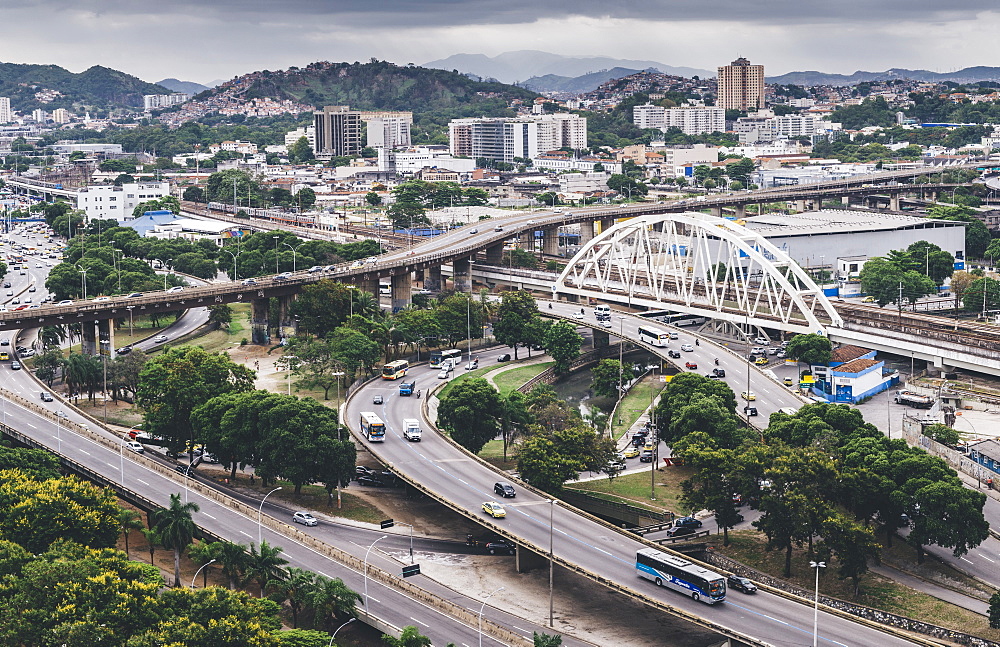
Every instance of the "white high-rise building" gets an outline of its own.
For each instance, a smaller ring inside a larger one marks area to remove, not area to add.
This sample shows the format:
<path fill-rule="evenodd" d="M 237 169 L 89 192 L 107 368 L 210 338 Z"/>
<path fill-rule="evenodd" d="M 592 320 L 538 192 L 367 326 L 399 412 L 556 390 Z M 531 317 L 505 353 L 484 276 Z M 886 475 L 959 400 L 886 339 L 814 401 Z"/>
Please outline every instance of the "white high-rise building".
<path fill-rule="evenodd" d="M 308 125 L 302 129 L 301 127 L 289 132 L 285 136 L 284 143 L 286 147 L 290 147 L 296 143 L 302 137 L 306 137 L 311 148 L 315 151 L 315 125 Z"/>
<path fill-rule="evenodd" d="M 656 129 L 665 130 L 672 127 L 680 128 L 683 133 L 691 135 L 725 131 L 725 111 L 719 107 L 690 106 L 666 108 L 650 104 L 633 107 L 633 121 L 637 127 L 647 129 Z"/>
<path fill-rule="evenodd" d="M 191 94 L 179 93 L 151 95 L 144 95 L 144 110 L 148 111 L 153 109 L 164 108 L 183 103 L 191 99 Z"/>
<path fill-rule="evenodd" d="M 764 65 L 751 65 L 748 59 L 741 57 L 727 66 L 719 66 L 718 71 L 718 98 L 715 104 L 724 109 L 745 110 L 754 110 L 764 108 L 765 86 Z"/>
<path fill-rule="evenodd" d="M 32 119 L 37 123 L 41 124 L 45 122 L 48 117 L 48 113 L 41 109 L 36 109 L 32 111 Z"/>
<path fill-rule="evenodd" d="M 0 123 L 8 123 L 13 121 L 13 113 L 11 107 L 10 99 L 7 97 L 0 97 Z"/>
<path fill-rule="evenodd" d="M 52 118 L 55 123 L 60 124 L 65 124 L 70 122 L 71 115 L 67 109 L 61 108 L 56 108 L 52 113 Z"/>
<path fill-rule="evenodd" d="M 413 122 L 413 112 L 393 111 L 360 111 L 361 119 L 366 125 L 366 145 L 373 148 L 403 149 L 412 146 L 411 133 L 411 126 Z"/>
<path fill-rule="evenodd" d="M 96 218 L 103 219 L 115 218 L 120 222 L 131 219 L 133 211 L 138 204 L 157 199 L 170 195 L 170 186 L 168 182 L 158 183 L 128 183 L 120 186 L 106 185 L 96 185 L 83 188 L 78 192 L 77 207 L 86 212 L 88 220 Z"/>
<path fill-rule="evenodd" d="M 452 120 L 449 124 L 450 147 L 452 155 L 476 158 L 480 157 L 510 163 L 516 158 L 533 158 L 542 153 L 566 147 L 577 149 L 587 147 L 586 119 L 566 112 L 556 114 L 507 118 L 472 118 Z"/>

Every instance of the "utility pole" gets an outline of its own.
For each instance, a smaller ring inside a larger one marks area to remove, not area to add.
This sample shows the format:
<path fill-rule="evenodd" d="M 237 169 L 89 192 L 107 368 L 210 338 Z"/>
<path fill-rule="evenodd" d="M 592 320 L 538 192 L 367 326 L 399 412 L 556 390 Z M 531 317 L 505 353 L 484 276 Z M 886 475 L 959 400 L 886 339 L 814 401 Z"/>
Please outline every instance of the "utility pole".
<path fill-rule="evenodd" d="M 897 304 L 898 308 L 898 315 L 899 325 L 901 326 L 902 299 L 903 284 L 901 280 L 898 287 L 899 291 Z"/>

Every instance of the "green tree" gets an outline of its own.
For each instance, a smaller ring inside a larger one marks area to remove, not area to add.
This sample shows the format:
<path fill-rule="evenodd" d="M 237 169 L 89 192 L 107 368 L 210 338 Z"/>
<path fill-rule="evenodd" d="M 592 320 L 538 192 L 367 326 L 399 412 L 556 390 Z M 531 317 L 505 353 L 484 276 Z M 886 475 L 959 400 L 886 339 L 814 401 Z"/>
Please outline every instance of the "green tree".
<path fill-rule="evenodd" d="M 432 641 L 427 637 L 422 635 L 415 626 L 405 626 L 402 630 L 399 638 L 394 637 L 387 634 L 383 634 L 382 638 L 384 642 L 392 647 L 431 647 Z"/>
<path fill-rule="evenodd" d="M 262 540 L 259 545 L 251 544 L 246 564 L 246 576 L 258 584 L 260 592 L 260 597 L 264 598 L 264 593 L 272 581 L 279 581 L 282 576 L 282 567 L 289 562 L 279 555 L 283 552 L 283 548 L 270 546 L 266 540 Z"/>
<path fill-rule="evenodd" d="M 983 312 L 1000 308 L 1000 281 L 987 277 L 982 277 L 969 282 L 962 295 L 963 308 L 968 312 Z"/>
<path fill-rule="evenodd" d="M 911 529 L 906 541 L 916 549 L 919 563 L 923 561 L 924 554 L 923 545 L 931 543 L 944 547 L 953 548 L 953 555 L 958 558 L 967 553 L 969 549 L 979 545 L 989 536 L 989 526 L 983 517 L 984 493 L 965 488 L 961 483 L 940 481 L 926 482 L 930 479 L 914 479 L 900 495 L 910 495 L 912 504 L 910 509 Z"/>
<path fill-rule="evenodd" d="M 538 318 L 537 305 L 534 298 L 529 292 L 521 290 L 511 290 L 504 292 L 494 325 L 494 337 L 501 343 L 514 349 L 514 360 L 518 359 L 518 345 L 524 345 L 528 340 L 528 330 L 532 321 Z"/>
<path fill-rule="evenodd" d="M 928 209 L 927 218 L 957 221 L 966 223 L 965 242 L 965 251 L 967 258 L 982 258 L 991 240 L 990 232 L 982 221 L 975 215 L 976 211 L 966 206 L 936 205 Z"/>
<path fill-rule="evenodd" d="M 614 453 L 614 441 L 596 435 L 593 430 L 580 423 L 562 429 L 547 429 L 539 425 L 533 426 L 528 436 L 521 445 L 518 452 L 518 469 L 521 477 L 532 485 L 548 492 L 558 492 L 566 480 L 576 478 L 582 470 L 599 471 L 604 469 Z"/>
<path fill-rule="evenodd" d="M 304 135 L 288 148 L 289 160 L 293 163 L 305 163 L 314 160 L 315 156 L 312 148 L 309 143 L 308 139 Z"/>
<path fill-rule="evenodd" d="M 340 623 L 349 618 L 357 617 L 357 603 L 363 603 L 362 596 L 348 587 L 340 578 L 330 578 L 323 576 L 317 576 L 315 586 L 310 596 L 309 604 L 314 611 L 317 624 L 328 629 L 335 627 L 334 623 Z"/>
<path fill-rule="evenodd" d="M 441 400 L 438 409 L 438 418 L 440 426 L 448 431 L 454 440 L 474 454 L 479 453 L 485 444 L 497 436 L 499 429 L 497 414 L 500 410 L 500 399 L 496 391 L 484 378 L 465 379 L 455 384 Z"/>
<path fill-rule="evenodd" d="M 292 615 L 292 627 L 297 629 L 300 614 L 309 607 L 310 600 L 316 589 L 316 581 L 318 576 L 314 573 L 300 568 L 286 567 L 282 578 L 274 583 L 272 587 L 275 592 L 270 598 L 280 602 L 288 602 L 289 609 Z"/>
<path fill-rule="evenodd" d="M 245 545 L 223 540 L 218 543 L 216 560 L 217 559 L 222 572 L 228 579 L 228 584 L 230 589 L 235 589 L 238 584 L 242 579 L 248 568 L 248 553 Z"/>
<path fill-rule="evenodd" d="M 734 181 L 740 183 L 740 188 L 749 184 L 751 175 L 755 169 L 755 165 L 752 159 L 743 157 L 736 161 L 726 165 L 726 173 L 731 180 L 730 187 L 734 190 L 740 190 L 736 187 L 732 185 Z"/>
<path fill-rule="evenodd" d="M 198 347 L 179 347 L 168 349 L 159 356 L 149 360 L 141 370 L 135 400 L 144 413 L 144 425 L 148 433 L 165 437 L 172 447 L 180 448 L 194 440 L 191 418 L 192 411 L 212 398 L 221 394 L 252 391 L 254 373 L 246 367 L 236 364 L 222 353 L 211 354 Z"/>
<path fill-rule="evenodd" d="M 181 586 L 180 571 L 180 560 L 181 554 L 191 542 L 197 529 L 191 516 L 199 511 L 199 507 L 195 502 L 182 503 L 180 494 L 171 494 L 169 507 L 157 509 L 152 513 L 153 525 L 163 546 L 168 549 L 172 549 L 174 553 L 174 586 Z"/>
<path fill-rule="evenodd" d="M 203 588 L 208 586 L 209 564 L 218 561 L 220 546 L 220 542 L 210 542 L 202 540 L 189 545 L 188 550 L 188 556 L 194 563 L 198 564 L 203 576 Z"/>
<path fill-rule="evenodd" d="M 830 340 L 822 334 L 800 334 L 793 337 L 789 342 L 786 348 L 787 355 L 791 358 L 809 365 L 825 365 L 830 362 L 832 347 Z"/>
<path fill-rule="evenodd" d="M 313 208 L 316 202 L 316 193 L 311 187 L 302 187 L 295 195 L 297 205 L 302 210 L 309 210 Z"/>
<path fill-rule="evenodd" d="M 952 276 L 954 269 L 954 257 L 936 245 L 923 240 L 910 244 L 906 251 L 912 263 L 911 269 L 921 272 L 932 279 L 940 287 L 948 277 Z"/>
<path fill-rule="evenodd" d="M 299 318 L 300 327 L 317 337 L 324 337 L 345 322 L 351 311 L 351 302 L 353 289 L 341 283 L 325 279 L 305 286 L 291 306 L 291 314 Z"/>
<path fill-rule="evenodd" d="M 120 530 L 122 534 L 125 546 L 125 554 L 130 557 L 129 548 L 129 536 L 133 530 L 140 530 L 144 527 L 139 514 L 133 510 L 125 508 L 120 508 L 117 517 Z"/>
<path fill-rule="evenodd" d="M 182 194 L 182 198 L 184 201 L 197 202 L 201 203 L 206 202 L 205 197 L 205 192 L 203 188 L 199 186 L 192 186 L 186 188 Z"/>
<path fill-rule="evenodd" d="M 895 302 L 900 310 L 907 303 L 915 303 L 918 299 L 937 292 L 937 287 L 931 278 L 915 270 L 907 270 L 898 263 L 885 258 L 873 257 L 866 262 L 860 273 L 861 288 L 866 293 L 875 297 L 877 303 L 881 306 Z"/>
<path fill-rule="evenodd" d="M 694 473 L 682 483 L 682 501 L 691 510 L 707 509 L 713 512 L 718 526 L 723 530 L 725 547 L 729 545 L 729 530 L 744 519 L 734 500 L 737 486 L 730 478 L 737 468 L 733 449 L 718 449 L 708 433 L 700 432 L 692 432 L 679 441 L 673 449 L 675 455 L 683 458 L 685 463 L 693 469 Z"/>
<path fill-rule="evenodd" d="M 365 196 L 366 203 L 372 207 L 376 207 L 381 205 L 383 201 L 380 195 L 375 191 L 369 191 Z"/>
<path fill-rule="evenodd" d="M 868 565 L 871 560 L 878 564 L 881 548 L 871 529 L 839 514 L 832 514 L 822 524 L 821 531 L 824 547 L 829 549 L 836 557 L 839 566 L 838 573 L 841 579 L 851 579 L 853 583 L 854 595 L 858 596 L 861 577 L 869 570 Z"/>
<path fill-rule="evenodd" d="M 1000 591 L 996 591 L 990 598 L 989 603 L 989 626 L 992 628 L 1000 628 Z"/>
<path fill-rule="evenodd" d="M 633 375 L 633 365 L 627 362 L 622 363 L 614 359 L 602 359 L 591 371 L 592 382 L 590 387 L 594 394 L 601 397 L 620 397 L 619 387 Z"/>
<path fill-rule="evenodd" d="M 547 353 L 552 357 L 555 362 L 554 370 L 557 375 L 565 374 L 569 370 L 570 364 L 579 356 L 583 339 L 576 330 L 574 325 L 566 321 L 559 321 L 549 326 L 545 335 L 544 346 Z"/>
<path fill-rule="evenodd" d="M 955 429 L 943 424 L 934 424 L 926 426 L 923 430 L 923 434 L 938 442 L 955 448 L 960 442 L 960 435 Z"/>
<path fill-rule="evenodd" d="M 562 643 L 562 635 L 550 635 L 545 633 L 533 632 L 533 647 L 559 647 Z"/>
<path fill-rule="evenodd" d="M 729 386 L 720 380 L 713 380 L 692 372 L 684 372 L 675 376 L 663 391 L 655 411 L 655 416 L 659 438 L 671 446 L 684 435 L 680 429 L 681 413 L 686 406 L 703 396 L 715 398 L 721 410 L 734 415 L 736 408 L 735 396 Z"/>
<path fill-rule="evenodd" d="M 218 305 L 209 306 L 209 322 L 214 324 L 218 327 L 227 327 L 232 321 L 232 307 L 227 304 L 220 304 Z"/>

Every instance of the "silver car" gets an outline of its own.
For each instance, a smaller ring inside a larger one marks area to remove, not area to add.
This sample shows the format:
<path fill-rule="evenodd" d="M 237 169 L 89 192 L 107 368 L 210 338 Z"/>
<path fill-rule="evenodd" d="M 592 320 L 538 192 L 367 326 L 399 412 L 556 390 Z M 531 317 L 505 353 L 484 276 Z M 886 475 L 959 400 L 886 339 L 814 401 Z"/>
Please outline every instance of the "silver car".
<path fill-rule="evenodd" d="M 306 526 L 318 526 L 318 520 L 308 512 L 298 511 L 292 515 L 293 522 L 302 524 Z"/>

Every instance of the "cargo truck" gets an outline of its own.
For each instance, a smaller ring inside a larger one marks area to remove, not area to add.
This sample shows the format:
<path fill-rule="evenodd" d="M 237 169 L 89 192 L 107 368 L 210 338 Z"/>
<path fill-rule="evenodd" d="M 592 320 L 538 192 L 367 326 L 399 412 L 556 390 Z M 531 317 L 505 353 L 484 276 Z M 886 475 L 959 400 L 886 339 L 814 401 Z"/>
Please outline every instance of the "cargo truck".
<path fill-rule="evenodd" d="M 413 394 L 414 389 L 415 385 L 415 381 L 409 380 L 401 383 L 399 389 L 399 396 L 409 396 Z"/>
<path fill-rule="evenodd" d="M 933 406 L 934 400 L 929 396 L 920 395 L 909 391 L 897 391 L 894 400 L 897 404 L 901 404 L 912 407 L 925 409 Z"/>
<path fill-rule="evenodd" d="M 421 439 L 421 430 L 419 421 L 416 419 L 403 419 L 403 435 L 406 440 L 413 442 L 419 442 Z"/>

